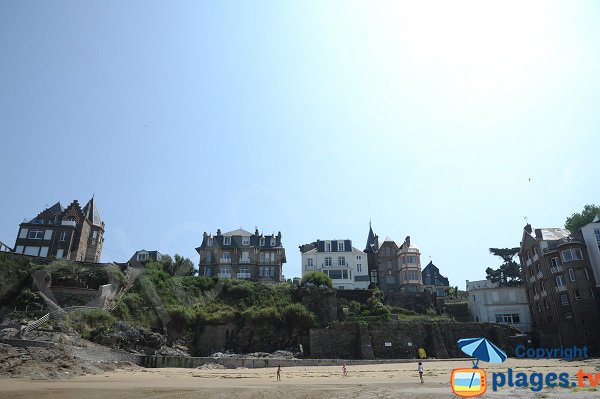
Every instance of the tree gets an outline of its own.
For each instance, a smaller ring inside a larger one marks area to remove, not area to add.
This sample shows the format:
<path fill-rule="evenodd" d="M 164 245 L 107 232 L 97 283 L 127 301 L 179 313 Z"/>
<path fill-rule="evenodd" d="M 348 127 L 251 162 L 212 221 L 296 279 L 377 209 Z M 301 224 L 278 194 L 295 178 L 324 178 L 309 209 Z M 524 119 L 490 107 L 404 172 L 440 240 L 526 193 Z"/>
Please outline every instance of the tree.
<path fill-rule="evenodd" d="M 518 247 L 513 248 L 490 248 L 490 253 L 503 259 L 504 263 L 496 269 L 489 267 L 486 269 L 487 279 L 501 287 L 519 286 L 523 284 L 520 267 L 518 263 L 513 260 L 519 251 Z"/>
<path fill-rule="evenodd" d="M 317 287 L 332 287 L 332 281 L 330 277 L 326 274 L 322 272 L 309 272 L 303 276 L 301 283 L 302 286 L 305 286 L 307 284 L 311 284 Z"/>
<path fill-rule="evenodd" d="M 592 222 L 595 216 L 600 215 L 600 206 L 596 205 L 591 205 L 589 204 L 584 206 L 583 212 L 571 214 L 573 215 L 567 218 L 565 222 L 565 228 L 569 230 L 572 234 L 576 234 L 581 228 L 587 224 Z"/>
<path fill-rule="evenodd" d="M 173 260 L 169 255 L 163 255 L 160 263 L 161 263 L 165 272 L 172 276 L 193 276 L 197 272 L 194 268 L 194 264 L 191 260 L 180 255 L 176 254 Z"/>

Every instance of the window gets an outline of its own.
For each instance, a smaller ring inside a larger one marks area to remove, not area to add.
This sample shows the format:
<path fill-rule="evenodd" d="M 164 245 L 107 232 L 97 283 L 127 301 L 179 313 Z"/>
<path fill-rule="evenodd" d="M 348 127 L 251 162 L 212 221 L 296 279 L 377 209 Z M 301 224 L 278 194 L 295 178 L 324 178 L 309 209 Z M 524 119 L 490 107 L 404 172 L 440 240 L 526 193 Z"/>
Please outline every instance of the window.
<path fill-rule="evenodd" d="M 329 277 L 334 280 L 347 279 L 348 279 L 348 270 L 329 270 L 328 273 Z"/>
<path fill-rule="evenodd" d="M 229 267 L 220 267 L 220 276 L 223 277 L 230 277 L 231 275 L 231 273 Z"/>
<path fill-rule="evenodd" d="M 582 258 L 582 254 L 580 249 L 578 248 L 572 248 L 562 251 L 561 253 L 563 260 L 563 262 L 569 262 L 579 260 L 583 259 Z"/>
<path fill-rule="evenodd" d="M 356 258 L 357 260 L 361 260 L 361 255 L 357 255 Z"/>
<path fill-rule="evenodd" d="M 571 282 L 575 282 L 576 281 L 575 276 L 574 270 L 572 268 L 568 270 L 569 274 L 569 277 Z"/>
<path fill-rule="evenodd" d="M 416 256 L 406 256 L 404 257 L 405 263 L 410 264 L 416 264 Z"/>
<path fill-rule="evenodd" d="M 496 317 L 496 323 L 516 324 L 520 322 L 520 318 L 519 314 L 496 314 L 495 319 Z"/>
<path fill-rule="evenodd" d="M 330 241 L 326 241 L 325 244 L 325 251 L 327 252 L 331 252 L 331 243 Z"/>
<path fill-rule="evenodd" d="M 356 268 L 358 273 L 362 272 L 362 266 L 361 264 L 357 264 L 357 267 Z"/>
<path fill-rule="evenodd" d="M 563 276 L 564 275 L 557 275 L 559 276 L 555 276 L 555 279 L 557 287 L 560 287 L 565 286 L 565 282 Z"/>
<path fill-rule="evenodd" d="M 270 246 L 276 246 L 276 240 L 275 238 L 271 238 L 270 241 Z"/>
<path fill-rule="evenodd" d="M 231 245 L 231 237 L 229 236 L 225 236 L 223 242 L 224 245 Z"/>
<path fill-rule="evenodd" d="M 58 248 L 56 257 L 60 259 L 61 258 L 63 258 L 64 252 L 64 250 L 63 249 L 59 249 Z"/>
<path fill-rule="evenodd" d="M 338 257 L 338 266 L 344 266 L 346 265 L 345 258 L 346 257 Z"/>
<path fill-rule="evenodd" d="M 385 256 L 389 256 L 391 255 L 391 251 L 389 247 L 386 247 L 384 251 Z"/>
<path fill-rule="evenodd" d="M 229 262 L 231 259 L 230 252 L 223 252 L 222 258 L 224 262 L 225 261 Z"/>
<path fill-rule="evenodd" d="M 250 273 L 249 268 L 245 267 L 241 267 L 240 270 L 240 274 L 243 275 L 249 276 Z"/>
<path fill-rule="evenodd" d="M 265 238 L 263 237 L 261 237 L 259 241 L 259 245 L 261 246 L 265 246 Z"/>
<path fill-rule="evenodd" d="M 594 233 L 597 241 L 600 241 L 600 229 L 594 229 Z"/>
<path fill-rule="evenodd" d="M 212 276 L 212 267 L 205 267 L 204 274 L 206 276 Z"/>
<path fill-rule="evenodd" d="M 307 261 L 307 266 L 312 268 L 313 266 L 314 268 L 314 262 L 313 258 L 308 258 Z"/>
<path fill-rule="evenodd" d="M 212 246 L 213 244 L 213 239 L 214 238 L 210 237 L 207 240 L 207 246 Z"/>
<path fill-rule="evenodd" d="M 206 251 L 206 262 L 211 262 L 212 258 L 212 254 L 209 250 L 207 253 Z"/>
<path fill-rule="evenodd" d="M 408 280 L 413 281 L 418 281 L 419 279 L 417 273 L 418 275 L 418 272 L 413 270 L 410 270 L 407 272 L 408 276 Z"/>
<path fill-rule="evenodd" d="M 557 257 L 553 257 L 555 258 L 551 258 L 551 265 L 553 268 L 557 268 L 560 267 L 560 259 Z"/>
<path fill-rule="evenodd" d="M 35 229 L 31 229 L 29 232 L 28 237 L 30 239 L 43 239 L 44 235 L 44 230 Z"/>
<path fill-rule="evenodd" d="M 147 260 L 148 256 L 148 254 L 146 253 L 139 253 L 137 258 L 139 258 L 136 260 L 140 261 L 144 261 Z"/>
<path fill-rule="evenodd" d="M 569 305 L 569 299 L 567 294 L 562 294 L 561 297 L 561 304 L 564 305 Z"/>
<path fill-rule="evenodd" d="M 67 233 L 66 231 L 61 231 L 59 240 L 62 242 L 66 241 Z"/>
<path fill-rule="evenodd" d="M 332 258 L 330 257 L 326 257 L 325 260 L 325 266 L 332 266 Z"/>
<path fill-rule="evenodd" d="M 338 248 L 338 252 L 344 252 L 345 250 L 344 242 L 342 241 L 337 243 Z"/>
<path fill-rule="evenodd" d="M 581 297 L 580 293 L 578 289 L 576 289 L 572 292 L 574 292 L 574 296 L 575 300 L 580 300 L 581 298 Z"/>
<path fill-rule="evenodd" d="M 242 237 L 242 245 L 246 246 L 250 245 L 250 237 Z"/>

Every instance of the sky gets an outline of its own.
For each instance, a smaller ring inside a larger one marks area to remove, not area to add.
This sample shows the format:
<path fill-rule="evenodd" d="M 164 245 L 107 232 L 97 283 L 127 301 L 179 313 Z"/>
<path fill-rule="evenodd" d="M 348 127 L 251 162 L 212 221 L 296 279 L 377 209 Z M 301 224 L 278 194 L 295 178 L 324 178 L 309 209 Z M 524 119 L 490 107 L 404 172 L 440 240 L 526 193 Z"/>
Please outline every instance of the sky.
<path fill-rule="evenodd" d="M 600 116 L 600 5 L 596 2 L 515 1 L 493 2 L 469 1 L 56 1 L 0 1 L 0 163 L 3 183 L 0 198 L 0 241 L 14 245 L 19 223 L 58 201 L 67 206 L 74 198 L 85 204 L 93 194 L 106 228 L 102 261 L 125 261 L 138 249 L 182 254 L 198 263 L 197 248 L 205 231 L 244 229 L 269 234 L 280 231 L 287 255 L 284 274 L 290 278 L 301 274 L 299 245 L 319 239 L 351 239 L 355 248 L 364 249 L 370 221 L 376 234 L 402 242 L 407 235 L 421 249 L 423 267 L 431 259 L 452 284 L 464 288 L 465 280 L 484 279 L 487 266 L 497 267 L 502 261 L 489 254 L 489 247 L 518 247 L 526 219 L 535 227 L 562 227 L 567 217 L 589 203 L 599 203 L 600 191 L 597 180 Z"/>

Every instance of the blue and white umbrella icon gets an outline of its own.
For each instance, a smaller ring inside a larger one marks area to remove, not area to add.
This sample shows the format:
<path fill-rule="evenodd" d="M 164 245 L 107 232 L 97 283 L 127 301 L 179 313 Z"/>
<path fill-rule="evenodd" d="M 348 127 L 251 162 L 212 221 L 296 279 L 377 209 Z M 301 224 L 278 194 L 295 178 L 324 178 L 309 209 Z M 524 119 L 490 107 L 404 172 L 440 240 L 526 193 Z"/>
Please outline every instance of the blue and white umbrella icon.
<path fill-rule="evenodd" d="M 467 355 L 475 357 L 477 360 L 473 362 L 473 368 L 477 368 L 478 362 L 483 361 L 493 363 L 503 363 L 507 358 L 507 354 L 491 342 L 484 338 L 465 338 L 458 341 L 459 348 Z M 475 374 L 473 372 L 469 386 L 471 388 Z"/>
<path fill-rule="evenodd" d="M 507 358 L 506 353 L 485 338 L 465 338 L 458 341 L 459 348 L 468 355 L 474 357 L 479 361 L 483 361 L 493 363 L 503 363 Z"/>

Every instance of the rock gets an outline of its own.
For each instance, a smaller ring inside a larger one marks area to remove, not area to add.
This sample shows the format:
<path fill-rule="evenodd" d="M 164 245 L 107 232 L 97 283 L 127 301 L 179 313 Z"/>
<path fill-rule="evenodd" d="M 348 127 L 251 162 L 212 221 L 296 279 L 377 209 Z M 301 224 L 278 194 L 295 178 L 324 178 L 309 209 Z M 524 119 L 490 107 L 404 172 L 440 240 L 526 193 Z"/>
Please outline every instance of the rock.
<path fill-rule="evenodd" d="M 17 338 L 19 335 L 19 330 L 18 330 L 14 328 L 6 328 L 1 330 L 0 331 L 0 337 L 5 338 Z"/>
<path fill-rule="evenodd" d="M 196 368 L 196 369 L 205 370 L 225 369 L 226 369 L 226 367 L 220 364 L 211 362 L 208 362 Z"/>

